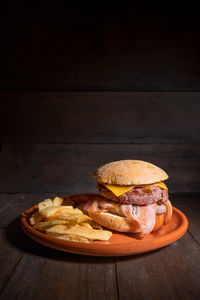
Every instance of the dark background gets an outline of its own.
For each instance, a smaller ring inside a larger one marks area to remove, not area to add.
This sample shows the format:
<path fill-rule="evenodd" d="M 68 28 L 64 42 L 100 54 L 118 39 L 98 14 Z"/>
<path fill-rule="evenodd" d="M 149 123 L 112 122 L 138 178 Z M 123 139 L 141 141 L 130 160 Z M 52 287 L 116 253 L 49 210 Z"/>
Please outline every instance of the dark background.
<path fill-rule="evenodd" d="M 73 2 L 41 3 L 28 3 L 24 1 L 2 7 L 1 12 L 0 98 L 1 102 L 0 129 L 1 149 L 0 164 L 1 168 L 0 185 L 1 193 L 34 193 L 47 192 L 74 193 L 95 192 L 95 184 L 92 175 L 97 166 L 109 161 L 128 158 L 146 160 L 157 164 L 168 172 L 170 177 L 168 184 L 171 192 L 200 192 L 200 125 L 199 121 L 200 109 L 200 58 L 199 17 L 194 3 L 170 1 L 133 1 L 121 3 L 109 3 L 105 4 L 100 1 L 83 3 Z"/>
<path fill-rule="evenodd" d="M 200 299 L 199 269 L 200 221 L 199 215 L 200 171 L 200 28 L 199 10 L 194 1 L 141 1 L 105 2 L 101 1 L 81 2 L 8 1 L 0 5 L 0 263 L 0 299 L 85 299 L 90 300 L 97 299 L 149 299 Z M 23 234 L 19 224 L 20 213 L 43 199 L 56 195 L 79 194 L 96 192 L 95 181 L 92 176 L 96 168 L 104 163 L 120 159 L 139 159 L 149 161 L 163 168 L 169 175 L 168 186 L 172 203 L 186 214 L 189 220 L 189 230 L 185 236 L 170 246 L 150 253 L 123 258 L 95 258 L 63 253 L 37 244 Z"/>

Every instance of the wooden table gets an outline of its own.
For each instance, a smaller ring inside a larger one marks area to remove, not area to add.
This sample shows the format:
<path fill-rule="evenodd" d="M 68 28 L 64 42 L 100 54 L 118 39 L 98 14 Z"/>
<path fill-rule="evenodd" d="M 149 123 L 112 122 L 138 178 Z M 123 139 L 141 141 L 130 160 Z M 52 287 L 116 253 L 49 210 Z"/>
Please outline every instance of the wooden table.
<path fill-rule="evenodd" d="M 1 262 L 0 277 L 1 299 L 116 299 L 199 299 L 200 293 L 200 236 L 199 232 L 200 222 L 199 217 L 200 201 L 199 196 L 190 194 L 177 194 L 171 195 L 172 203 L 184 212 L 189 220 L 189 230 L 181 239 L 166 247 L 155 251 L 135 256 L 106 258 L 102 257 L 92 257 L 63 253 L 38 244 L 25 236 L 20 227 L 20 212 L 48 195 L 42 194 L 3 194 L 0 198 L 1 203 L 0 214 L 1 229 L 0 234 L 0 252 Z"/>
<path fill-rule="evenodd" d="M 9 23 L 0 26 L 1 40 L 0 55 L 0 224 L 0 299 L 11 300 L 19 299 L 42 300 L 66 299 L 75 300 L 96 300 L 101 299 L 140 300 L 191 300 L 200 299 L 200 134 L 200 101 L 199 18 L 193 17 L 190 13 L 194 7 L 170 5 L 136 1 L 130 9 L 125 5 L 115 6 L 81 3 L 79 8 L 76 2 L 68 4 L 62 8 L 56 4 L 51 7 L 34 4 L 24 14 L 23 5 L 17 4 L 17 9 L 9 7 Z M 168 186 L 172 203 L 186 214 L 189 220 L 189 229 L 185 236 L 171 245 L 149 253 L 126 257 L 88 257 L 64 253 L 39 245 L 24 235 L 19 225 L 20 213 L 42 200 L 57 195 L 96 193 L 95 182 L 92 175 L 96 168 L 106 162 L 120 159 L 139 159 L 149 161 L 163 168 L 169 175 Z M 3 8 L 0 13 L 3 21 L 6 15 Z M 162 13 L 168 12 L 168 17 Z"/>

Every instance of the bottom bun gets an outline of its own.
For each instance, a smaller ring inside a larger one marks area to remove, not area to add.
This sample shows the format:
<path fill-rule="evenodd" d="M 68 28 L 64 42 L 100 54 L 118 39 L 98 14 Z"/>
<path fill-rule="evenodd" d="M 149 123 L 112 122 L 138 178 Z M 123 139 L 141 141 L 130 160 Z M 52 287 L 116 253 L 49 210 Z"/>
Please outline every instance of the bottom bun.
<path fill-rule="evenodd" d="M 95 212 L 97 213 L 88 212 L 89 216 L 97 223 L 105 227 L 121 232 L 126 232 L 139 233 L 140 231 L 140 227 L 138 222 L 136 221 L 128 221 L 126 217 L 124 217 L 116 215 L 110 213 L 102 212 Z"/>
<path fill-rule="evenodd" d="M 138 237 L 139 238 L 143 238 L 147 236 L 146 234 L 140 233 L 140 227 L 138 222 L 136 221 L 130 221 L 125 217 L 115 215 L 110 213 L 101 212 L 91 213 L 93 212 L 88 212 L 89 216 L 97 223 L 103 226 L 116 231 L 123 232 L 136 233 Z M 156 221 L 154 227 L 152 231 L 156 231 L 162 227 L 165 222 L 165 220 L 166 216 L 169 220 L 169 215 L 165 213 L 165 214 L 156 215 Z"/>

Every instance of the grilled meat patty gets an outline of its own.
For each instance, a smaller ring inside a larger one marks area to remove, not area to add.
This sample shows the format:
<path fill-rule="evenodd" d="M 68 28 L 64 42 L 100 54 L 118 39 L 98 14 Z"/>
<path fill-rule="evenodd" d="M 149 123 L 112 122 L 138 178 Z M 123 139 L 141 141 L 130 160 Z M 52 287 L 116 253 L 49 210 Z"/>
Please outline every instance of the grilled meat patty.
<path fill-rule="evenodd" d="M 159 201 L 160 205 L 168 200 L 168 190 L 166 189 L 161 189 L 160 187 L 156 186 L 151 187 L 147 188 L 134 188 L 123 194 L 118 197 L 117 197 L 109 190 L 104 186 L 100 184 L 99 185 L 99 194 L 103 197 L 110 200 L 126 204 L 141 205 L 149 205 Z"/>

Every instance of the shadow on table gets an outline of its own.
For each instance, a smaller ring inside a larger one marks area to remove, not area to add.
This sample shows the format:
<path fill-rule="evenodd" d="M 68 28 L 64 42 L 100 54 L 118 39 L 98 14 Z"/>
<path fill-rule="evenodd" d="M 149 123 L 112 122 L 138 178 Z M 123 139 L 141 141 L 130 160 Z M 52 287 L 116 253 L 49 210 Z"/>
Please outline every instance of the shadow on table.
<path fill-rule="evenodd" d="M 162 251 L 161 249 L 155 250 L 148 253 L 139 254 L 130 256 L 120 257 L 109 257 L 87 256 L 75 254 L 68 253 L 64 252 L 44 246 L 34 241 L 27 236 L 26 236 L 21 227 L 20 222 L 20 218 L 16 218 L 12 223 L 10 223 L 6 231 L 5 238 L 9 243 L 23 253 L 27 253 L 33 255 L 41 257 L 63 261 L 79 262 L 84 263 L 109 263 L 119 261 L 131 260 L 136 259 L 142 256 L 148 256 L 160 251 Z"/>

